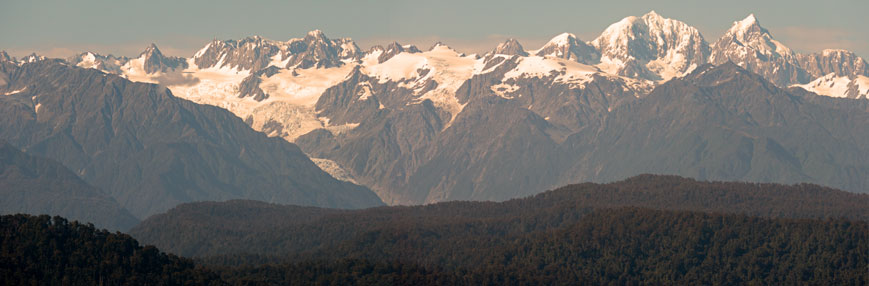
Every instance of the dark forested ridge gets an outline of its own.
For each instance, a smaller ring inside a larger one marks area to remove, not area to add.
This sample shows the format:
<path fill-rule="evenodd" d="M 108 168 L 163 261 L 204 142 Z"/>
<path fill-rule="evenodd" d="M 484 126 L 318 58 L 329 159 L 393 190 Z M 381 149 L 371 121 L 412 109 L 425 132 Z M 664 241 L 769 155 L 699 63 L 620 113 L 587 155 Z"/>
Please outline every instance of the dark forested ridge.
<path fill-rule="evenodd" d="M 312 258 L 275 264 L 246 263 L 243 255 L 236 258 L 238 266 L 197 265 L 191 260 L 161 253 L 152 246 L 142 246 L 125 234 L 113 234 L 57 217 L 17 215 L 0 217 L 2 248 L 0 252 L 0 279 L 4 285 L 280 285 L 636 285 L 644 284 L 671 285 L 749 284 L 754 285 L 866 285 L 869 281 L 869 226 L 866 222 L 843 219 L 773 219 L 731 214 L 710 214 L 682 211 L 662 211 L 634 208 L 594 210 L 575 223 L 556 230 L 531 232 L 515 237 L 506 243 L 474 245 L 467 239 L 454 241 L 449 248 L 430 247 L 429 241 L 449 239 L 432 233 L 433 225 L 401 225 L 366 233 L 359 239 L 335 249 L 337 258 Z M 414 248 L 426 248 L 429 254 L 448 258 L 435 262 L 425 262 L 417 257 L 402 255 Z M 471 252 L 473 256 L 462 257 L 463 252 Z"/>
<path fill-rule="evenodd" d="M 130 236 L 97 229 L 93 226 L 50 216 L 8 215 L 0 217 L 0 285 L 479 285 L 690 285 L 739 284 L 762 285 L 867 285 L 869 281 L 869 226 L 867 196 L 807 184 L 790 186 L 770 184 L 703 182 L 672 176 L 643 175 L 615 183 L 572 185 L 531 197 L 503 202 L 455 202 L 413 207 L 384 207 L 362 210 L 338 210 L 243 201 L 189 203 L 147 220 L 133 230 L 134 236 L 153 246 L 144 246 Z M 185 256 L 198 256 L 195 260 L 161 252 L 157 248 Z"/>
<path fill-rule="evenodd" d="M 214 274 L 201 269 L 197 269 L 192 260 L 162 253 L 153 246 L 141 246 L 136 240 L 125 234 L 109 232 L 95 229 L 93 225 L 70 222 L 60 217 L 19 215 L 0 215 L 0 279 L 3 285 L 208 285 L 217 280 Z"/>
<path fill-rule="evenodd" d="M 824 285 L 865 285 L 869 279 L 869 230 L 866 223 L 836 219 L 826 220 L 767 219 L 737 215 L 721 215 L 690 212 L 653 211 L 645 209 L 624 208 L 593 211 L 578 223 L 559 230 L 525 235 L 504 245 L 472 247 L 460 241 L 451 249 L 429 248 L 430 254 L 474 252 L 474 262 L 456 266 L 448 259 L 439 263 L 425 263 L 424 267 L 414 266 L 418 259 L 399 255 L 410 248 L 425 246 L 426 240 L 437 239 L 423 230 L 399 227 L 368 234 L 365 241 L 358 241 L 360 248 L 336 250 L 347 258 L 336 259 L 332 264 L 307 261 L 260 267 L 224 267 L 223 277 L 238 284 L 254 281 L 278 281 L 289 284 L 328 279 L 340 285 L 349 273 L 362 273 L 364 278 L 392 279 L 388 284 L 540 285 L 718 285 L 722 284 L 785 285 L 803 284 Z M 376 257 L 375 252 L 392 252 L 393 258 L 376 258 L 374 263 L 361 257 Z M 326 272 L 336 276 L 315 275 Z"/>
<path fill-rule="evenodd" d="M 132 235 L 143 242 L 156 245 L 162 249 L 185 256 L 207 256 L 239 253 L 260 254 L 289 254 L 320 257 L 329 256 L 335 248 L 342 247 L 369 234 L 404 227 L 438 239 L 432 239 L 426 247 L 412 248 L 417 252 L 402 252 L 403 257 L 416 255 L 429 262 L 449 258 L 426 253 L 427 247 L 450 249 L 459 239 L 480 247 L 493 244 L 503 244 L 527 232 L 556 230 L 572 225 L 593 209 L 632 206 L 656 209 L 732 213 L 778 218 L 844 218 L 869 221 L 869 195 L 851 193 L 809 184 L 791 185 L 720 182 L 703 182 L 672 176 L 643 175 L 610 184 L 587 183 L 568 186 L 531 197 L 498 203 L 488 202 L 453 202 L 411 207 L 389 207 L 347 211 L 277 205 L 247 201 L 213 202 L 184 204 L 164 214 L 152 216 L 130 231 Z M 462 252 L 454 255 L 474 256 L 471 252 Z"/>

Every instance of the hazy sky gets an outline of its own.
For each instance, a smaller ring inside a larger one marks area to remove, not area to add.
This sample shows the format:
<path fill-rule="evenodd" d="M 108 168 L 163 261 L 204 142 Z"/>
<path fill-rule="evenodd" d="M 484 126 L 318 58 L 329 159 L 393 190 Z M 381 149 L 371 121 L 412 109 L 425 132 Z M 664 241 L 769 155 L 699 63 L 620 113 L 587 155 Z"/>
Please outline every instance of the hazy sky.
<path fill-rule="evenodd" d="M 424 49 L 436 41 L 441 41 L 461 51 L 470 53 L 490 50 L 498 43 L 509 37 L 517 38 L 528 49 L 536 49 L 555 34 L 570 31 L 586 41 L 592 40 L 609 25 L 627 16 L 639 16 L 653 10 L 665 17 L 677 19 L 697 27 L 710 43 L 737 21 L 753 12 L 777 40 L 800 52 L 812 52 L 827 48 L 848 49 L 869 58 L 869 0 L 811 0 L 772 1 L 758 0 L 700 1 L 604 1 L 473 1 L 432 0 L 422 1 L 212 1 L 160 0 L 149 1 L 101 0 L 0 0 L 0 50 L 8 50 L 14 57 L 34 52 L 54 57 L 64 57 L 86 50 L 134 57 L 151 42 L 156 43 L 166 55 L 189 56 L 212 39 L 239 39 L 253 34 L 280 41 L 300 37 L 310 30 L 321 29 L 330 37 L 351 37 L 363 48 L 396 40 L 404 44 L 415 44 Z"/>

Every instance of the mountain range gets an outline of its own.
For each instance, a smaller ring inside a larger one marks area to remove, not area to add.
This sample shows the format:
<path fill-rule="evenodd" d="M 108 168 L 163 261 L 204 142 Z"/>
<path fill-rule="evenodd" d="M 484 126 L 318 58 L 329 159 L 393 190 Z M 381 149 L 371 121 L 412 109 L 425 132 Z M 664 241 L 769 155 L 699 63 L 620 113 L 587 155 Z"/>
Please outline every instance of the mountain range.
<path fill-rule="evenodd" d="M 730 180 L 789 183 L 810 182 L 857 192 L 869 191 L 869 101 L 869 72 L 863 59 L 845 50 L 827 50 L 812 54 L 799 54 L 777 41 L 753 14 L 737 22 L 716 41 L 709 43 L 695 27 L 651 12 L 639 17 L 627 17 L 606 28 L 599 37 L 587 42 L 570 33 L 560 34 L 536 50 L 527 50 L 513 38 L 484 54 L 465 54 L 439 43 L 426 50 L 396 42 L 363 50 L 349 38 L 331 39 L 317 29 L 300 38 L 277 42 L 257 36 L 236 40 L 214 40 L 188 58 L 166 56 L 153 44 L 136 58 L 105 56 L 87 52 L 62 61 L 32 55 L 20 60 L 4 55 L 0 91 L 22 103 L 3 107 L 30 115 L 9 115 L 0 137 L 28 152 L 60 161 L 92 184 L 105 190 L 140 219 L 185 201 L 240 198 L 309 205 L 362 207 L 379 204 L 355 183 L 367 186 L 386 204 L 417 204 L 456 200 L 507 200 L 582 181 L 607 182 L 643 173 L 677 174 L 704 180 Z M 181 140 L 186 148 L 195 142 L 229 145 L 228 149 L 197 151 L 181 164 L 211 171 L 177 172 L 169 156 L 188 156 L 191 151 L 172 144 L 151 153 L 140 153 L 155 133 L 123 134 L 147 119 L 150 132 L 173 134 L 163 141 Z M 143 99 L 157 107 L 168 101 L 175 111 L 128 117 L 131 112 L 116 113 L 109 100 L 92 100 L 96 94 L 121 92 L 125 98 Z M 300 185 L 304 189 L 343 190 L 327 198 L 296 197 L 267 191 Z M 140 174 L 134 179 L 155 182 L 130 189 L 161 189 L 151 202 L 115 190 L 133 185 L 125 174 Z M 67 113 L 84 107 L 91 115 L 73 121 L 66 119 L 42 125 L 38 110 Z M 214 185 L 207 178 L 222 178 L 227 174 L 247 174 L 242 178 Z M 339 183 L 315 170 L 311 162 L 347 183 Z M 60 102 L 42 101 L 44 89 L 59 97 Z M 251 179 L 264 174 L 284 174 L 267 180 Z M 71 130 L 81 135 L 59 135 L 58 130 Z M 26 80 L 17 79 L 20 71 L 30 71 Z M 308 184 L 297 183 L 300 179 L 320 178 Z M 127 118 L 118 130 L 115 117 Z M 76 107 L 77 101 L 90 101 L 86 106 Z M 250 128 L 266 135 L 254 135 Z"/>
<path fill-rule="evenodd" d="M 0 118 L 0 138 L 31 155 L 48 158 L 61 163 L 72 172 L 50 172 L 61 180 L 70 181 L 66 174 L 73 173 L 112 198 L 124 209 L 139 219 L 164 211 L 180 203 L 205 200 L 250 199 L 308 205 L 354 208 L 383 205 L 374 193 L 364 187 L 337 180 L 322 171 L 294 144 L 254 131 L 240 119 L 225 110 L 211 106 L 200 105 L 173 96 L 168 89 L 157 85 L 133 82 L 112 74 L 71 66 L 60 60 L 47 59 L 26 63 L 0 62 Z"/>

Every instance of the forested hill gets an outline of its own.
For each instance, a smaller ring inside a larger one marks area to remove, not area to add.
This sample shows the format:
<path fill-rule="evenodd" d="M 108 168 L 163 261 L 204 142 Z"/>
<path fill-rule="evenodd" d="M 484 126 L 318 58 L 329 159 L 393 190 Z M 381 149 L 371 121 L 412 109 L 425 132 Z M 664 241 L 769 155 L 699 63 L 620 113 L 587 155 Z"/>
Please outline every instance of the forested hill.
<path fill-rule="evenodd" d="M 387 285 L 708 285 L 716 284 L 787 285 L 866 285 L 869 281 L 869 226 L 866 222 L 841 219 L 772 219 L 744 216 L 678 211 L 660 211 L 632 208 L 594 210 L 575 223 L 557 230 L 530 232 L 502 243 L 473 244 L 474 238 L 453 241 L 443 248 L 430 243 L 452 239 L 438 235 L 439 225 L 399 225 L 365 233 L 333 250 L 338 258 L 315 258 L 277 264 L 242 263 L 237 266 L 195 265 L 191 260 L 161 253 L 151 245 L 143 247 L 127 235 L 97 230 L 91 226 L 45 216 L 10 215 L 0 217 L 0 284 L 7 285 Z M 435 262 L 422 262 L 420 249 L 427 255 L 444 258 Z M 469 238 L 474 232 L 463 230 Z"/>
<path fill-rule="evenodd" d="M 93 225 L 67 221 L 61 217 L 20 215 L 0 215 L 0 280 L 3 285 L 219 285 L 215 274 L 196 268 L 192 260 L 161 252 L 153 246 L 141 246 L 136 240 L 125 234 L 95 229 Z"/>
<path fill-rule="evenodd" d="M 503 243 L 528 232 L 561 229 L 579 222 L 584 215 L 594 209 L 630 206 L 664 210 L 680 210 L 740 214 L 776 218 L 844 218 L 869 221 L 869 195 L 851 193 L 809 184 L 791 185 L 720 182 L 703 182 L 672 176 L 643 175 L 610 184 L 580 184 L 568 186 L 531 197 L 498 203 L 488 202 L 453 202 L 411 207 L 388 207 L 349 211 L 277 205 L 249 201 L 211 202 L 184 204 L 162 214 L 153 216 L 130 231 L 132 235 L 146 243 L 153 244 L 173 253 L 190 256 L 206 256 L 238 253 L 261 254 L 279 254 L 326 253 L 366 234 L 387 229 L 408 227 L 442 238 L 432 241 L 430 247 L 447 247 L 458 240 L 472 239 L 476 244 Z M 420 256 L 425 248 L 419 247 Z M 433 256 L 425 259 L 438 260 Z"/>

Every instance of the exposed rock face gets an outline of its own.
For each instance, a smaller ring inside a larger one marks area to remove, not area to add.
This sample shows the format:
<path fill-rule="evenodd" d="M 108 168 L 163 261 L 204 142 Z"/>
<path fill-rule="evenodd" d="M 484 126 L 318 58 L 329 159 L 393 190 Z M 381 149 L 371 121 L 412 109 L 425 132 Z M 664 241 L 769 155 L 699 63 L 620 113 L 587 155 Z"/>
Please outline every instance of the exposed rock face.
<path fill-rule="evenodd" d="M 829 49 L 818 53 L 814 53 L 806 55 L 800 54 L 798 56 L 801 67 L 814 78 L 823 77 L 831 73 L 837 76 L 869 76 L 869 67 L 864 59 L 849 51 L 843 50 L 835 50 Z"/>
<path fill-rule="evenodd" d="M 292 40 L 287 44 L 289 47 L 289 61 L 286 67 L 292 67 L 305 69 L 310 67 L 327 68 L 342 65 L 342 60 L 355 60 L 359 58 L 361 54 L 360 50 L 351 40 L 345 40 L 333 41 L 327 38 L 322 31 L 316 30 L 308 33 L 305 38 Z"/>
<path fill-rule="evenodd" d="M 390 59 L 396 55 L 404 52 L 409 53 L 418 53 L 422 52 L 415 46 L 411 45 L 402 45 L 397 42 L 391 42 L 385 49 L 381 46 L 376 46 L 371 49 L 368 54 L 372 54 L 379 53 L 377 60 L 378 63 L 382 63 Z"/>
<path fill-rule="evenodd" d="M 274 56 L 281 52 L 282 43 L 268 40 L 258 36 L 243 38 L 241 41 L 227 40 L 223 41 L 215 40 L 196 53 L 193 58 L 194 63 L 201 69 L 214 68 L 222 68 L 224 67 L 237 70 L 250 70 L 254 71 L 262 69 L 268 66 Z"/>
<path fill-rule="evenodd" d="M 512 55 L 525 56 L 530 55 L 525 51 L 523 47 L 516 39 L 511 38 L 500 44 L 490 53 L 493 54 L 498 54 L 507 55 L 514 56 Z"/>
<path fill-rule="evenodd" d="M 279 72 L 280 68 L 273 66 L 269 66 L 268 68 L 262 69 L 254 73 L 247 77 L 240 83 L 239 88 L 239 92 L 238 97 L 244 98 L 245 97 L 250 97 L 257 101 L 261 101 L 266 99 L 270 96 L 260 88 L 260 84 L 262 84 L 262 77 L 270 77 Z"/>
<path fill-rule="evenodd" d="M 139 55 L 139 58 L 142 59 L 144 71 L 149 74 L 174 70 L 180 70 L 188 67 L 186 60 L 184 58 L 176 57 L 165 57 L 160 51 L 155 44 L 152 43 L 148 48 Z"/>

